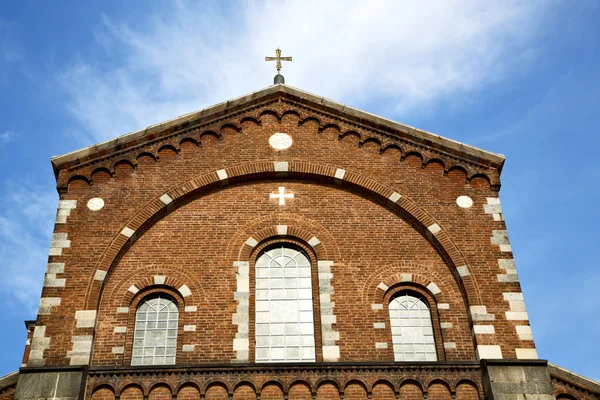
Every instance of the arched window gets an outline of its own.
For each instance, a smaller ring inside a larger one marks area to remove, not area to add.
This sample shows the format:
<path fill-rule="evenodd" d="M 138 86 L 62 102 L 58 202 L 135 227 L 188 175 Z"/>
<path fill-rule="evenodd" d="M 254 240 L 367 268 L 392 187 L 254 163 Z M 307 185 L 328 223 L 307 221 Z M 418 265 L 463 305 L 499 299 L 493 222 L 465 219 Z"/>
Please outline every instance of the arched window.
<path fill-rule="evenodd" d="M 256 362 L 286 362 L 290 361 L 301 362 L 315 361 L 315 346 L 312 297 L 311 265 L 307 256 L 301 250 L 285 245 L 278 245 L 262 252 L 256 260 L 256 292 L 255 332 L 256 340 Z"/>
<path fill-rule="evenodd" d="M 417 297 L 407 292 L 403 292 L 391 299 L 389 304 L 390 322 L 392 333 L 393 348 L 395 361 L 437 361 L 437 355 L 433 332 L 431 315 L 430 310 L 426 302 L 421 297 Z"/>
<path fill-rule="evenodd" d="M 177 344 L 178 314 L 178 308 L 176 303 L 170 298 L 160 294 L 160 296 L 152 297 L 145 299 L 139 306 L 136 313 L 134 336 L 133 352 L 131 365 L 166 365 L 175 364 L 175 360 Z"/>

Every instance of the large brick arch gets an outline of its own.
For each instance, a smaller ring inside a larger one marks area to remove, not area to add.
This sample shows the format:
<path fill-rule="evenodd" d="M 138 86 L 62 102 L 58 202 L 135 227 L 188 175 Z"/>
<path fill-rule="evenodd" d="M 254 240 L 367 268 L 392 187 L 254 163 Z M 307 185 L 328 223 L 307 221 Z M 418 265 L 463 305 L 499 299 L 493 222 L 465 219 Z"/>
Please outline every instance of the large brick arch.
<path fill-rule="evenodd" d="M 90 277 L 86 298 L 86 309 L 97 309 L 105 283 L 107 282 L 113 269 L 135 241 L 160 220 L 178 208 L 208 193 L 214 192 L 225 186 L 271 179 L 295 179 L 330 185 L 356 193 L 390 209 L 406 221 L 429 242 L 449 267 L 468 304 L 480 304 L 481 300 L 477 286 L 471 275 L 461 277 L 456 267 L 469 266 L 464 256 L 441 224 L 415 202 L 390 187 L 356 172 L 339 169 L 334 166 L 301 161 L 293 161 L 285 162 L 285 170 L 279 168 L 282 162 L 262 161 L 230 166 L 210 172 L 176 185 L 140 208 L 115 236 L 96 265 L 94 273 Z M 98 270 L 107 272 L 107 277 L 102 281 L 95 280 L 94 275 Z"/>

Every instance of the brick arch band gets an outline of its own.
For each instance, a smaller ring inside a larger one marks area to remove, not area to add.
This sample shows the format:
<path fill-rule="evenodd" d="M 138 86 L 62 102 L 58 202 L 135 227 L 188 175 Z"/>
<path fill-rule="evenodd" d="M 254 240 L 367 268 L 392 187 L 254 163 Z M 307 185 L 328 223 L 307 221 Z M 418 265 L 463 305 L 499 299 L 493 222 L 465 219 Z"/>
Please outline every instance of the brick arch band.
<path fill-rule="evenodd" d="M 300 161 L 264 161 L 230 166 L 210 172 L 176 185 L 140 208 L 113 239 L 101 256 L 89 281 L 86 297 L 86 310 L 98 309 L 103 289 L 113 269 L 132 245 L 148 230 L 156 223 L 176 209 L 206 194 L 216 191 L 225 186 L 268 179 L 297 179 L 336 186 L 359 194 L 388 208 L 400 216 L 427 239 L 451 270 L 460 288 L 467 303 L 478 304 L 482 302 L 464 256 L 445 230 L 437 223 L 435 219 L 413 201 L 385 185 L 358 173 L 327 165 Z M 93 278 L 99 275 L 106 275 L 102 281 Z"/>
<path fill-rule="evenodd" d="M 94 394 L 103 389 L 109 389 L 115 398 L 119 398 L 128 389 L 135 387 L 140 390 L 145 398 L 149 397 L 153 391 L 159 388 L 166 388 L 174 398 L 185 388 L 193 388 L 202 400 L 211 387 L 218 386 L 223 388 L 231 399 L 236 390 L 243 386 L 249 387 L 258 398 L 265 387 L 272 385 L 278 386 L 284 394 L 284 398 L 288 398 L 291 390 L 294 386 L 301 385 L 307 387 L 313 399 L 317 394 L 318 390 L 325 385 L 332 385 L 341 399 L 349 385 L 358 385 L 362 387 L 370 399 L 376 386 L 385 385 L 392 389 L 396 398 L 399 398 L 402 387 L 408 384 L 416 386 L 423 395 L 427 394 L 431 386 L 435 384 L 442 384 L 448 391 L 450 396 L 455 399 L 458 388 L 463 385 L 471 385 L 481 398 L 483 394 L 482 386 L 475 375 L 475 370 L 467 368 L 461 372 L 470 374 L 469 378 L 448 376 L 443 379 L 430 377 L 420 372 L 429 372 L 411 369 L 399 371 L 395 369 L 384 366 L 379 372 L 382 376 L 366 378 L 360 374 L 362 370 L 351 370 L 339 380 L 332 376 L 317 378 L 308 376 L 297 371 L 282 378 L 267 378 L 257 374 L 229 379 L 221 377 L 217 377 L 204 373 L 191 373 L 183 380 L 164 375 L 132 373 L 131 377 L 143 381 L 139 383 L 132 383 L 128 382 L 120 384 L 95 378 L 91 383 L 89 392 L 94 400 Z"/>
<path fill-rule="evenodd" d="M 388 276 L 379 283 L 370 294 L 370 300 L 371 304 L 383 304 L 387 293 L 394 287 L 399 285 L 414 284 L 429 293 L 432 299 L 439 303 L 449 302 L 450 298 L 445 282 L 437 280 L 431 280 L 431 278 L 414 273 L 398 273 Z"/>
<path fill-rule="evenodd" d="M 313 220 L 296 214 L 285 212 L 279 212 L 252 220 L 242 227 L 231 237 L 226 251 L 227 259 L 238 261 L 249 261 L 259 243 L 271 239 L 284 236 L 295 238 L 304 243 L 311 249 L 318 260 L 341 260 L 339 248 L 330 232 L 320 224 Z"/>

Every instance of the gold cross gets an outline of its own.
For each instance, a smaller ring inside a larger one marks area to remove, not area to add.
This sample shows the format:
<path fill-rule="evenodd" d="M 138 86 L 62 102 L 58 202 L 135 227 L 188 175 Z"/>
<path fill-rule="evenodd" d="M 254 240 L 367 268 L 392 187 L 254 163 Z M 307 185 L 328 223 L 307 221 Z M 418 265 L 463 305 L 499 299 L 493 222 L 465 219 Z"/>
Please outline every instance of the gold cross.
<path fill-rule="evenodd" d="M 276 50 L 276 57 L 265 57 L 265 61 L 276 61 L 276 68 L 278 73 L 278 75 L 282 67 L 281 61 L 292 61 L 292 57 L 281 57 L 281 52 L 282 52 L 278 47 Z"/>

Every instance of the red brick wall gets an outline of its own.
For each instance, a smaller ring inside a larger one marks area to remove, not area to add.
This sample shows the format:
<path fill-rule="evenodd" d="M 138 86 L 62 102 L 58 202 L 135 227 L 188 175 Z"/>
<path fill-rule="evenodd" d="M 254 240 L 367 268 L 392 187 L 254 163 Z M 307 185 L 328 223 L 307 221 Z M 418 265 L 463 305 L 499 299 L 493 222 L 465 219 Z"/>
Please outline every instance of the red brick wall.
<path fill-rule="evenodd" d="M 229 360 L 235 358 L 232 346 L 236 328 L 230 321 L 235 309 L 234 295 L 236 284 L 233 263 L 236 259 L 227 257 L 232 238 L 239 230 L 248 231 L 248 221 L 267 219 L 266 227 L 273 226 L 272 214 L 278 207 L 264 198 L 279 185 L 284 185 L 296 194 L 294 205 L 287 207 L 285 214 L 295 214 L 302 206 L 304 219 L 322 226 L 330 226 L 329 232 L 337 239 L 333 244 L 321 237 L 322 247 L 338 249 L 341 259 L 334 255 L 333 278 L 335 309 L 343 360 L 368 360 L 393 361 L 391 342 L 387 351 L 375 349 L 375 342 L 384 342 L 391 337 L 387 310 L 372 311 L 372 295 L 379 283 L 399 269 L 434 280 L 442 290 L 444 302 L 450 303 L 450 310 L 444 312 L 443 321 L 453 322 L 453 328 L 445 332 L 445 341 L 457 342 L 457 350 L 445 353 L 448 360 L 475 359 L 465 306 L 450 271 L 422 236 L 394 214 L 382 207 L 374 207 L 370 201 L 333 188 L 297 182 L 264 182 L 248 186 L 228 188 L 186 205 L 163 219 L 138 240 L 123 258 L 106 284 L 100 308 L 93 359 L 93 365 L 128 364 L 129 360 L 121 355 L 111 353 L 111 347 L 118 346 L 132 347 L 134 314 L 116 314 L 116 308 L 129 305 L 128 288 L 144 278 L 162 274 L 179 282 L 185 282 L 193 294 L 185 300 L 185 305 L 196 305 L 199 311 L 191 313 L 180 312 L 179 349 L 183 343 L 197 345 L 194 353 L 178 353 L 177 362 L 181 364 Z M 347 223 L 336 225 L 350 209 L 363 216 Z M 114 335 L 113 326 L 129 326 L 129 334 Z M 231 203 L 225 208 L 215 208 L 213 204 L 226 204 L 229 198 L 246 199 L 239 203 Z M 386 329 L 380 331 L 372 328 L 374 322 L 386 322 Z M 318 308 L 318 285 L 313 281 L 315 308 Z M 197 325 L 197 332 L 183 332 L 183 325 Z M 135 297 L 130 310 L 135 310 L 136 302 L 147 293 L 142 291 Z M 360 243 L 356 242 L 356 234 L 361 231 Z M 440 343 L 440 359 L 444 359 L 443 349 Z M 253 324 L 253 311 L 251 311 L 251 333 Z M 251 286 L 251 304 L 253 299 L 253 291 Z M 254 275 L 251 267 L 251 282 Z"/>
<path fill-rule="evenodd" d="M 256 396 L 255 392 L 253 388 L 247 385 L 240 385 L 235 389 L 233 399 L 236 400 L 255 400 Z M 291 396 L 290 399 L 292 398 Z"/>
<path fill-rule="evenodd" d="M 401 399 L 412 400 L 420 400 L 423 398 L 423 394 L 421 388 L 415 384 L 407 383 L 400 388 L 400 397 Z"/>
<path fill-rule="evenodd" d="M 462 383 L 457 386 L 456 393 L 456 400 L 479 400 L 479 395 L 477 389 L 472 384 L 468 383 Z"/>
<path fill-rule="evenodd" d="M 189 386 L 183 386 L 180 390 L 177 395 L 177 399 L 180 400 L 199 400 L 200 398 L 200 394 L 197 388 L 193 386 L 187 385 Z"/>
<path fill-rule="evenodd" d="M 320 400 L 332 400 L 339 399 L 339 392 L 337 388 L 333 385 L 328 383 L 321 385 L 317 390 L 317 399 Z"/>
<path fill-rule="evenodd" d="M 169 388 L 165 386 L 157 386 L 151 389 L 149 396 L 149 400 L 171 400 L 172 396 L 171 392 Z"/>
<path fill-rule="evenodd" d="M 458 169 L 447 171 L 435 161 L 423 167 L 421 158 L 413 154 L 403 159 L 397 149 L 381 150 L 374 142 L 358 146 L 358 139 L 351 134 L 339 140 L 340 132 L 332 127 L 319 131 L 316 121 L 298 125 L 298 117 L 287 113 L 280 122 L 274 115 L 262 114 L 261 126 L 249 121 L 241 123 L 241 133 L 227 127 L 218 132 L 224 140 L 217 140 L 212 134 L 196 138 L 202 147 L 186 142 L 178 149 L 149 150 L 160 158 L 138 157 L 136 170 L 123 161 L 116 165 L 113 176 L 101 171 L 92 174 L 93 186 L 75 179 L 60 199 L 78 200 L 65 224 L 57 224 L 54 232 L 67 233 L 72 246 L 49 260 L 65 264 L 66 287 L 44 288 L 43 297 L 61 297 L 61 306 L 52 307 L 51 316 L 39 315 L 37 324 L 45 327 L 51 344 L 44 354 L 45 365 L 68 365 L 73 336 L 95 335 L 92 366 L 129 366 L 135 306 L 149 291 L 167 289 L 181 305 L 177 363 L 229 362 L 236 357 L 232 345 L 237 327 L 230 322 L 236 310 L 234 261 L 249 260 L 252 283 L 253 261 L 258 255 L 243 245 L 250 236 L 272 241 L 276 225 L 288 225 L 291 238 L 305 245 L 312 234 L 322 242 L 310 255 L 315 260 L 333 260 L 332 299 L 337 322 L 332 329 L 340 333 L 340 361 L 393 361 L 387 309 L 373 311 L 372 304 L 390 299 L 377 286 L 382 282 L 394 289 L 411 286 L 429 295 L 435 324 L 439 360 L 472 360 L 476 358 L 467 305 L 484 305 L 495 317 L 496 335 L 477 335 L 477 344 L 500 344 L 505 358 L 515 358 L 515 348 L 533 347 L 533 341 L 520 341 L 513 326 L 528 323 L 505 320 L 504 312 L 509 310 L 503 292 L 520 292 L 519 283 L 498 283 L 498 259 L 512 258 L 490 242 L 492 230 L 505 230 L 504 221 L 496 221 L 482 209 L 488 198 L 498 195 L 482 177 L 465 183 L 466 174 Z M 98 308 L 98 328 L 76 328 L 75 311 Z M 276 152 L 267 144 L 270 134 L 286 131 L 295 139 L 291 149 Z M 273 161 L 289 161 L 291 169 L 304 168 L 303 173 L 290 173 L 274 181 Z M 281 207 L 267 197 L 282 185 L 296 197 Z M 99 211 L 90 211 L 85 204 L 93 197 L 103 198 L 106 206 Z M 456 206 L 456 197 L 468 194 L 475 203 L 468 210 Z M 169 209 L 161 210 L 158 198 L 167 192 L 176 200 Z M 129 248 L 127 237 L 118 233 L 126 226 L 136 230 L 135 243 Z M 214 171 L 225 168 L 232 179 L 223 186 Z M 151 287 L 154 274 L 168 277 L 164 288 Z M 93 277 L 98 268 L 106 270 L 112 265 L 103 285 Z M 460 280 L 454 268 L 466 264 L 471 275 Z M 337 167 L 347 171 L 343 183 L 332 179 Z M 175 290 L 184 283 L 193 294 L 184 299 Z M 264 389 L 261 398 L 278 397 L 276 387 Z M 395 191 L 403 196 L 396 205 L 384 199 Z M 424 288 L 433 281 L 442 291 L 434 296 Z M 425 229 L 436 222 L 443 230 L 434 236 Z M 401 273 L 412 273 L 414 283 L 400 283 Z M 207 393 L 207 399 L 227 395 L 212 387 Z M 283 102 L 267 106 L 280 112 L 291 107 Z M 441 389 L 433 388 L 430 398 L 450 396 Z M 417 395 L 418 388 L 405 385 L 406 398 Z M 332 396 L 327 388 L 319 388 L 318 398 Z M 184 344 L 196 345 L 194 352 L 181 352 Z M 114 333 L 114 326 L 127 326 L 128 333 Z M 185 305 L 197 306 L 198 311 L 187 313 L 182 310 Z M 318 311 L 318 288 L 313 282 L 315 307 Z M 183 325 L 196 325 L 196 332 L 183 332 Z M 127 290 L 134 283 L 141 291 L 135 296 Z M 351 398 L 360 388 L 348 388 L 345 398 Z M 374 322 L 386 322 L 385 330 L 372 328 Z M 117 307 L 130 307 L 130 314 L 116 313 Z M 125 354 L 113 354 L 112 347 L 125 347 Z M 375 343 L 388 342 L 388 349 L 375 349 Z M 438 310 L 437 303 L 449 303 L 449 310 Z M 445 349 L 442 342 L 456 343 L 456 349 Z M 441 322 L 452 323 L 451 329 L 438 328 Z M 250 309 L 250 330 L 253 326 L 253 308 Z M 184 182 L 204 177 L 186 186 Z"/>
<path fill-rule="evenodd" d="M 92 396 L 92 400 L 114 400 L 115 397 L 113 392 L 111 388 L 105 387 L 100 387 L 93 392 Z"/>

